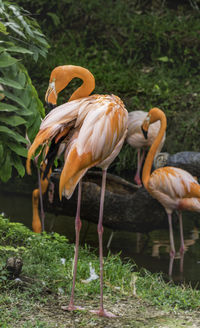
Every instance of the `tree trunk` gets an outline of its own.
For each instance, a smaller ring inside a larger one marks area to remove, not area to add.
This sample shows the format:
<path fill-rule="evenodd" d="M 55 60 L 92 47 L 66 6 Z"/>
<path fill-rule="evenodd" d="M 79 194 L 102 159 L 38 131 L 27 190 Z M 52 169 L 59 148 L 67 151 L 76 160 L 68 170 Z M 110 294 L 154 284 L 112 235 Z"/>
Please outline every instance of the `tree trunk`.
<path fill-rule="evenodd" d="M 168 227 L 167 216 L 164 209 L 157 200 L 153 199 L 143 187 L 139 188 L 139 187 L 117 176 L 107 173 L 107 179 L 104 208 L 104 214 L 103 225 L 114 230 L 122 230 L 136 232 L 148 232 L 154 230 Z M 81 213 L 81 218 L 85 220 L 97 223 L 98 221 L 102 172 L 98 171 L 89 171 L 83 179 Z M 49 187 L 44 199 L 45 201 L 45 210 L 52 213 L 75 217 L 77 197 L 77 188 L 69 201 L 64 196 L 60 202 L 59 197 L 59 187 L 60 171 L 57 170 L 51 175 Z M 51 191 L 53 186 L 54 191 L 52 195 Z"/>

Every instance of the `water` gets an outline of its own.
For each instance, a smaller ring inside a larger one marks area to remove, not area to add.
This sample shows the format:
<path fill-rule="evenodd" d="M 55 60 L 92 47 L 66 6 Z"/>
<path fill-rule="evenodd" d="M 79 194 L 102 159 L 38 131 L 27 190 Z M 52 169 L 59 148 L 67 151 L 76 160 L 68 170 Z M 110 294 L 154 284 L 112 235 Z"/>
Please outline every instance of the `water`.
<path fill-rule="evenodd" d="M 165 277 L 168 277 L 169 267 L 170 263 L 169 258 L 169 246 L 168 229 L 166 230 L 157 230 L 152 232 L 147 235 L 143 234 L 121 231 L 114 233 L 109 249 L 113 253 L 117 253 L 121 252 L 122 258 L 132 258 L 140 269 L 142 266 L 152 272 L 163 272 Z M 189 213 L 185 212 L 183 215 L 183 221 L 185 242 L 186 250 L 183 261 L 183 273 L 180 272 L 181 258 L 178 252 L 179 246 L 179 231 L 178 227 L 174 227 L 174 235 L 177 253 L 173 265 L 172 278 L 176 283 L 185 282 L 190 284 L 194 287 L 200 288 L 199 280 L 200 276 L 200 240 L 199 236 L 200 230 L 200 215 L 197 213 Z M 4 193 L 0 193 L 0 212 L 3 212 L 13 221 L 21 222 L 31 229 L 32 211 L 31 195 L 27 196 L 16 194 Z M 45 222 L 46 230 L 49 231 L 53 230 L 68 237 L 70 242 L 75 242 L 74 218 L 62 216 L 56 216 L 46 212 Z M 98 241 L 97 228 L 96 224 L 83 221 L 80 239 L 81 245 L 86 243 L 98 250 Z M 112 232 L 109 228 L 104 228 L 104 254 L 108 253 L 107 245 Z"/>

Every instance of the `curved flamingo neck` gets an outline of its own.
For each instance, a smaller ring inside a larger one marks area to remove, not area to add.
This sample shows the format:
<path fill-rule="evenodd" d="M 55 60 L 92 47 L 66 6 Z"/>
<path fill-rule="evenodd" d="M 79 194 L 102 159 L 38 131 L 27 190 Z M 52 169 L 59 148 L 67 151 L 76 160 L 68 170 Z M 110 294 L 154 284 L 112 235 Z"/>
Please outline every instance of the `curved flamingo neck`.
<path fill-rule="evenodd" d="M 160 120 L 161 124 L 161 126 L 158 134 L 149 151 L 147 155 L 143 169 L 142 176 L 142 181 L 146 189 L 149 190 L 148 185 L 149 180 L 150 178 L 153 161 L 158 148 L 163 138 L 167 126 L 167 122 L 165 114 L 161 111 L 159 111 L 158 116 L 159 117 L 158 120 Z"/>
<path fill-rule="evenodd" d="M 68 66 L 63 66 L 64 75 L 63 80 L 63 89 L 66 87 L 73 78 L 80 78 L 83 82 L 81 86 L 77 89 L 74 91 L 69 100 L 70 101 L 84 97 L 85 97 L 89 96 L 94 89 L 95 87 L 95 79 L 92 73 L 88 70 L 80 66 L 66 65 Z M 66 76 L 66 81 L 65 79 Z"/>

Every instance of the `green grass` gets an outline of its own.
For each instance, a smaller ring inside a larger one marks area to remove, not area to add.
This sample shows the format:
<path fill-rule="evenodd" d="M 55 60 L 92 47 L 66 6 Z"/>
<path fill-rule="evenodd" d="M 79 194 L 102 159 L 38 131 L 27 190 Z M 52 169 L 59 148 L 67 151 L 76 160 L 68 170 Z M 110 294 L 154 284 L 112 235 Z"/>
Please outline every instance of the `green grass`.
<path fill-rule="evenodd" d="M 46 296 L 43 292 L 49 291 L 56 294 L 61 290 L 63 294 L 69 295 L 71 287 L 72 277 L 72 268 L 74 252 L 74 246 L 68 243 L 66 238 L 56 233 L 50 234 L 45 233 L 41 234 L 35 234 L 19 223 L 12 223 L 0 216 L 0 233 L 1 247 L 0 245 L 1 263 L 0 285 L 2 291 L 8 292 L 8 288 L 11 288 L 11 294 L 16 292 L 14 287 L 15 283 L 9 279 L 5 279 L 5 272 L 4 267 L 6 258 L 13 256 L 20 256 L 23 260 L 23 275 L 31 279 L 33 285 L 27 285 L 22 294 L 25 298 L 30 296 L 45 302 Z M 137 295 L 143 299 L 148 300 L 151 304 L 178 309 L 194 309 L 200 307 L 200 291 L 184 286 L 176 286 L 171 282 L 166 284 L 160 274 L 152 274 L 144 270 L 138 273 L 136 265 L 130 261 L 126 263 L 122 263 L 120 255 L 109 255 L 105 258 L 104 265 L 105 295 L 109 295 L 111 301 L 124 295 L 128 296 L 133 295 L 134 283 L 136 286 Z M 98 296 L 99 290 L 99 283 L 98 279 L 89 284 L 85 284 L 81 281 L 89 277 L 89 263 L 90 261 L 98 274 L 99 270 L 99 264 L 98 257 L 86 246 L 80 250 L 77 276 L 76 295 L 85 299 Z M 62 257 L 66 259 L 65 266 L 61 262 Z M 8 297 L 7 301 L 12 301 Z"/>
<path fill-rule="evenodd" d="M 65 305 L 69 302 L 72 280 L 72 270 L 74 251 L 74 245 L 70 244 L 66 238 L 56 233 L 49 234 L 45 233 L 41 234 L 34 233 L 20 223 L 12 223 L 1 215 L 0 218 L 0 326 L 6 328 L 25 327 L 44 328 L 56 327 L 57 321 L 60 328 L 72 325 L 72 317 L 77 321 L 78 327 L 101 327 L 99 318 L 91 316 L 87 310 L 73 316 L 61 310 L 61 305 Z M 160 327 L 158 323 L 161 317 L 167 326 L 173 327 L 172 322 L 179 327 L 179 323 L 185 320 L 184 314 L 190 313 L 193 319 L 198 320 L 196 314 L 200 307 L 200 291 L 185 285 L 175 286 L 172 282 L 166 283 L 161 274 L 152 274 L 145 270 L 138 271 L 136 266 L 132 261 L 122 262 L 120 255 L 109 255 L 104 260 L 104 295 L 106 307 L 114 309 L 119 316 L 115 325 L 107 327 L 116 327 L 120 325 L 124 327 L 140 327 L 143 321 L 144 327 Z M 89 261 L 99 275 L 99 259 L 89 247 L 86 245 L 80 248 L 75 296 L 79 303 L 86 306 L 86 310 L 91 307 L 98 307 L 99 299 L 99 278 L 87 284 L 82 281 L 89 277 Z M 5 266 L 6 259 L 12 256 L 22 257 L 23 263 L 23 269 L 20 276 L 21 282 L 9 279 Z M 61 261 L 62 257 L 66 259 L 65 265 Z M 171 313 L 170 319 L 165 313 Z"/>

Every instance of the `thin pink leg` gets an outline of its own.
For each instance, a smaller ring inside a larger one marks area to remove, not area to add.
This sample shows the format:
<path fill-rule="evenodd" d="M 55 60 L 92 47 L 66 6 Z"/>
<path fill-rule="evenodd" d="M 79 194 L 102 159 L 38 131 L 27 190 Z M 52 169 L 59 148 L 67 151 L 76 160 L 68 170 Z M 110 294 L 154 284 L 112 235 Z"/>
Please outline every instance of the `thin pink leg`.
<path fill-rule="evenodd" d="M 78 185 L 78 192 L 77 209 L 75 221 L 76 238 L 75 249 L 74 263 L 73 276 L 72 290 L 71 293 L 70 302 L 68 306 L 68 307 L 63 306 L 62 309 L 65 310 L 71 311 L 76 310 L 83 310 L 84 308 L 77 306 L 74 305 L 74 293 L 76 277 L 77 269 L 78 256 L 79 246 L 79 239 L 81 227 L 82 224 L 80 219 L 80 215 L 81 197 L 82 182 L 81 179 Z"/>
<path fill-rule="evenodd" d="M 170 241 L 170 248 L 171 246 L 170 253 L 170 257 L 174 257 L 175 256 L 175 252 L 174 239 L 173 234 L 172 219 L 172 215 L 170 214 L 168 214 L 169 229 Z"/>
<path fill-rule="evenodd" d="M 141 168 L 145 154 L 145 150 L 143 149 L 142 153 L 142 157 L 141 154 L 140 149 L 138 149 L 137 154 L 137 169 L 136 174 L 134 178 L 134 182 L 135 181 L 137 185 L 142 185 L 141 179 L 140 178 L 140 174 Z"/>
<path fill-rule="evenodd" d="M 169 265 L 169 273 L 168 273 L 171 278 L 172 275 L 173 266 L 174 260 L 174 256 L 170 256 Z"/>
<path fill-rule="evenodd" d="M 43 198 L 42 194 L 41 179 L 40 170 L 38 167 L 38 181 L 39 189 L 40 205 L 40 211 L 42 226 L 42 232 L 46 231 L 45 230 L 44 224 L 45 218 L 45 214 L 43 204 Z"/>
<path fill-rule="evenodd" d="M 104 317 L 115 317 L 115 315 L 105 310 L 103 304 L 103 246 L 102 242 L 103 230 L 103 215 L 104 201 L 106 182 L 106 176 L 107 170 L 103 170 L 102 177 L 102 183 L 101 194 L 100 207 L 99 216 L 98 227 L 97 232 L 98 230 L 99 242 L 99 248 L 100 268 L 100 309 L 97 311 L 94 310 L 90 312 L 92 312 Z"/>
<path fill-rule="evenodd" d="M 180 252 L 181 256 L 183 254 L 185 249 L 184 242 L 183 226 L 182 219 L 182 213 L 183 212 L 179 211 L 179 217 L 180 233 L 180 242 L 181 240 Z"/>
<path fill-rule="evenodd" d="M 184 250 L 181 254 L 180 252 L 180 272 L 183 273 L 184 259 Z"/>

